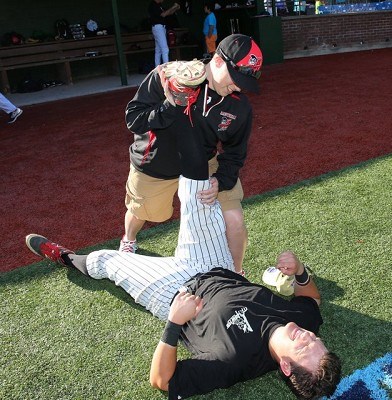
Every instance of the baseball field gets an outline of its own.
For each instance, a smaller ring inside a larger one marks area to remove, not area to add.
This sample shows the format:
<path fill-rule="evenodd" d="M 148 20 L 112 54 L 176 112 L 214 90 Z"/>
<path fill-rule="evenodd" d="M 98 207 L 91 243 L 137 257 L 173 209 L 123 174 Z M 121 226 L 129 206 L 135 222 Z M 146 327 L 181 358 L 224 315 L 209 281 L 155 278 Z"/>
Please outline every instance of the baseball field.
<path fill-rule="evenodd" d="M 323 297 L 322 312 L 325 321 L 320 333 L 327 345 L 342 357 L 345 380 L 334 399 L 357 399 L 388 400 L 392 393 L 391 335 L 392 329 L 392 189 L 392 117 L 391 113 L 392 49 L 387 49 L 290 60 L 263 68 L 260 96 L 250 95 L 254 111 L 254 123 L 247 161 L 241 173 L 245 194 L 244 208 L 249 234 L 249 244 L 244 265 L 249 279 L 261 284 L 261 274 L 281 250 L 292 249 L 313 268 Z M 149 363 L 164 325 L 134 303 L 127 294 L 110 282 L 89 279 L 76 272 L 39 260 L 24 247 L 24 236 L 35 231 L 82 253 L 101 248 L 116 248 L 123 229 L 124 187 L 129 167 L 128 147 L 132 140 L 124 125 L 124 110 L 135 89 L 123 89 L 114 92 L 25 107 L 23 116 L 14 125 L 6 126 L 6 115 L 0 115 L 1 181 L 0 292 L 1 306 L 0 399 L 165 399 L 165 394 L 150 388 L 148 383 Z M 265 376 L 196 399 L 289 399 L 294 398 L 274 372 Z M 178 228 L 178 207 L 172 221 L 143 230 L 139 242 L 142 254 L 171 255 L 174 250 Z M 180 356 L 188 355 L 181 347 Z"/>

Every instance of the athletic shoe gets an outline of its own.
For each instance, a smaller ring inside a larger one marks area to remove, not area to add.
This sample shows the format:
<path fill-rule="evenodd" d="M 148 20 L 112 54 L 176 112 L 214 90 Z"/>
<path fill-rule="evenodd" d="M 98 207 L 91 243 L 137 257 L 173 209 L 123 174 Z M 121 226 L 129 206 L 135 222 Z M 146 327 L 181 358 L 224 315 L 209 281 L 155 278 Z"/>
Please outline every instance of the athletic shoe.
<path fill-rule="evenodd" d="M 16 110 L 10 113 L 9 114 L 9 119 L 8 124 L 10 124 L 14 123 L 19 116 L 23 113 L 23 110 L 19 108 L 16 109 Z"/>
<path fill-rule="evenodd" d="M 30 234 L 26 236 L 26 244 L 29 249 L 35 254 L 39 256 L 61 264 L 66 265 L 62 257 L 63 255 L 68 254 L 75 254 L 74 252 L 60 245 L 50 241 L 46 238 L 40 235 L 34 234 Z"/>
<path fill-rule="evenodd" d="M 120 244 L 119 251 L 123 252 L 132 253 L 136 253 L 137 249 L 138 249 L 138 245 L 136 240 L 132 241 L 126 240 L 124 240 L 125 235 L 124 235 L 120 242 Z"/>

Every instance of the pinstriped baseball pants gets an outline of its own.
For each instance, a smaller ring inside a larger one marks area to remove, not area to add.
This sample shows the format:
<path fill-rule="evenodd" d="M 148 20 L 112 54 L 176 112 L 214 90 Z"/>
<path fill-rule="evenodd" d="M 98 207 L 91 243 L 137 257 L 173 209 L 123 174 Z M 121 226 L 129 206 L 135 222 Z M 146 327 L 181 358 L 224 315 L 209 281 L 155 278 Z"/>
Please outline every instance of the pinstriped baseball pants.
<path fill-rule="evenodd" d="M 185 283 L 196 274 L 207 272 L 213 268 L 218 267 L 226 268 L 234 271 L 234 264 L 228 247 L 225 230 L 225 224 L 220 205 L 217 201 L 213 206 L 203 205 L 196 197 L 197 192 L 210 188 L 209 180 L 197 181 L 180 176 L 178 193 L 181 203 L 181 216 L 178 243 L 174 257 L 154 257 L 122 252 L 111 250 L 103 250 L 90 253 L 87 258 L 87 269 L 90 276 L 96 279 L 110 279 L 132 296 L 136 302 L 143 306 L 159 319 L 166 320 L 168 315 L 171 301 L 174 296 Z"/>

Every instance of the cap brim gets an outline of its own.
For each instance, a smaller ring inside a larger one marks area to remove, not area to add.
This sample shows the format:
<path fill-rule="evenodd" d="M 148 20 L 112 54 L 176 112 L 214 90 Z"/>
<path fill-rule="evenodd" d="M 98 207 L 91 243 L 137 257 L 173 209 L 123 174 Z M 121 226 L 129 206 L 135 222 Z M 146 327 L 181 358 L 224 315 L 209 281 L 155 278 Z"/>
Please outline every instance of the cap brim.
<path fill-rule="evenodd" d="M 251 92 L 255 93 L 259 93 L 259 88 L 258 81 L 255 77 L 245 75 L 240 72 L 236 71 L 229 63 L 226 63 L 230 76 L 235 84 L 237 86 L 242 90 L 250 91 Z"/>

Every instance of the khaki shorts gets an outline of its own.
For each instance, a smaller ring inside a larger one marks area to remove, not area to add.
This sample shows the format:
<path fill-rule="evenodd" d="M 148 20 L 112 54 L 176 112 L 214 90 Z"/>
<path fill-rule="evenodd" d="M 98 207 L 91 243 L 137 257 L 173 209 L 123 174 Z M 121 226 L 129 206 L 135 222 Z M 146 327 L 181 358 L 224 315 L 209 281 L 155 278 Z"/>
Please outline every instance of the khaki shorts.
<path fill-rule="evenodd" d="M 125 204 L 128 210 L 139 219 L 154 222 L 162 222 L 167 220 L 173 215 L 173 198 L 178 188 L 178 178 L 169 180 L 155 178 L 138 171 L 131 165 L 128 179 L 126 185 L 126 191 Z M 243 196 L 243 190 L 239 178 L 232 190 L 219 192 L 218 197 L 223 211 L 234 209 L 242 208 L 241 203 Z M 210 174 L 214 173 L 219 165 L 215 157 L 209 161 L 209 170 Z"/>

